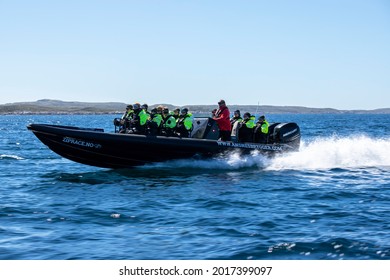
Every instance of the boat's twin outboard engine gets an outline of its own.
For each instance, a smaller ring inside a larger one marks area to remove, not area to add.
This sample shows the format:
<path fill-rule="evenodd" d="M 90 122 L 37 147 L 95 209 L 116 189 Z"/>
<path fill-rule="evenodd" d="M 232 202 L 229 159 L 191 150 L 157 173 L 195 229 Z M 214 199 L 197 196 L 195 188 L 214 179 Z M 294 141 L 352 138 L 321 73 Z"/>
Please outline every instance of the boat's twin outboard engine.
<path fill-rule="evenodd" d="M 301 135 L 299 126 L 295 123 L 274 123 L 269 126 L 269 132 L 268 143 L 273 143 L 288 144 L 298 149 L 300 144 L 300 137 Z"/>

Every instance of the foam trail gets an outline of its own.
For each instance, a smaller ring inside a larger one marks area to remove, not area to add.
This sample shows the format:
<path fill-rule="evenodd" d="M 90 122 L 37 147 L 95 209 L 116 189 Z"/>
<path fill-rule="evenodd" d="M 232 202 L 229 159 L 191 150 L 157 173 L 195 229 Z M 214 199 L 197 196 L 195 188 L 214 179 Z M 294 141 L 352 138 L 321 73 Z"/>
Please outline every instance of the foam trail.
<path fill-rule="evenodd" d="M 24 158 L 14 155 L 12 155 L 2 154 L 1 156 L 0 154 L 0 159 L 4 159 L 17 160 L 23 160 Z"/>
<path fill-rule="evenodd" d="M 270 165 L 265 169 L 270 170 L 295 169 L 300 170 L 311 169 L 309 170 L 318 169 L 347 168 L 369 167 L 386 166 L 390 166 L 390 139 L 375 139 L 365 136 L 358 136 L 354 137 L 347 137 L 341 138 L 333 137 L 329 139 L 319 138 L 309 143 L 303 143 L 299 152 L 279 156 L 271 160 Z"/>
<path fill-rule="evenodd" d="M 256 167 L 263 167 L 267 165 L 268 159 L 262 155 L 255 152 L 249 155 L 242 155 L 239 153 L 232 153 L 214 158 L 210 159 L 190 159 L 176 160 L 144 166 L 143 168 L 184 168 L 199 169 L 222 170 L 235 170 L 243 168 Z"/>

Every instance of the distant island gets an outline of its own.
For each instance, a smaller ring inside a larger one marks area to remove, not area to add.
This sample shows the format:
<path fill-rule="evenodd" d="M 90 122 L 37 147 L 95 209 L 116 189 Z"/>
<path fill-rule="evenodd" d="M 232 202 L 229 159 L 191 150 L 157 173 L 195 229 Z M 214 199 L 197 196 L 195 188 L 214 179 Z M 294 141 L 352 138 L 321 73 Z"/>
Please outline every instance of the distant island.
<path fill-rule="evenodd" d="M 99 103 L 91 102 L 72 102 L 47 99 L 44 99 L 33 102 L 19 102 L 0 105 L 0 115 L 40 114 L 119 114 L 124 112 L 127 104 L 119 102 L 103 102 Z M 384 108 L 372 110 L 339 110 L 331 108 L 312 108 L 299 106 L 295 106 L 245 105 L 239 105 L 229 104 L 228 106 L 232 112 L 233 111 L 238 109 L 242 112 L 250 112 L 252 113 L 259 112 L 267 114 L 343 114 L 347 113 L 358 114 L 390 114 L 390 108 Z M 180 107 L 187 107 L 194 113 L 200 114 L 202 113 L 209 114 L 217 105 L 186 105 Z M 149 104 L 149 107 L 152 108 L 158 105 L 162 105 L 167 107 L 171 110 L 179 106 L 168 104 Z"/>

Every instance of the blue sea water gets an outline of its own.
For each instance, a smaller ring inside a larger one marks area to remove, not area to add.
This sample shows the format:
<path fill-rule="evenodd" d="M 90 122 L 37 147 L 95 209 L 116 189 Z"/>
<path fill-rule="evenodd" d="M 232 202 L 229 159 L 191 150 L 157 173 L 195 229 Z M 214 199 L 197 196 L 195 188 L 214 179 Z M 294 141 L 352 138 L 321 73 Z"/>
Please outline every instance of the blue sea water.
<path fill-rule="evenodd" d="M 0 259 L 244 259 L 330 259 L 390 259 L 390 116 L 341 114 L 333 115 L 268 115 L 269 122 L 294 121 L 301 125 L 302 145 L 299 152 L 282 155 L 269 159 L 257 154 L 242 156 L 236 154 L 205 160 L 189 159 L 156 164 L 125 170 L 102 169 L 78 164 L 62 158 L 51 151 L 25 128 L 30 123 L 48 123 L 102 128 L 113 132 L 112 115 L 80 116 L 42 115 L 0 116 Z"/>

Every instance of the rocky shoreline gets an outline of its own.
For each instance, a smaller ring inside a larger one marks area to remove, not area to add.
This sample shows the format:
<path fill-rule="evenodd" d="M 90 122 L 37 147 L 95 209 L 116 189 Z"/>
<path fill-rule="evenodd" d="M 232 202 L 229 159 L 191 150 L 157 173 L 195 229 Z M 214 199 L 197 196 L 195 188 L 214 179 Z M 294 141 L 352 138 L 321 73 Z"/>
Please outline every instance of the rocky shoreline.
<path fill-rule="evenodd" d="M 45 99 L 32 102 L 25 102 L 9 103 L 0 105 L 0 115 L 60 115 L 83 114 L 87 115 L 106 114 L 120 114 L 124 112 L 127 104 L 118 102 L 104 102 L 100 103 L 86 102 L 71 102 L 56 100 Z M 238 109 L 242 112 L 249 112 L 254 113 L 256 112 L 268 114 L 343 114 L 347 113 L 354 114 L 390 114 L 390 108 L 384 108 L 372 110 L 339 110 L 331 108 L 313 108 L 298 106 L 278 106 L 262 105 L 236 105 L 228 105 L 231 111 Z M 182 107 L 188 107 L 192 112 L 197 114 L 204 113 L 209 114 L 217 105 L 187 105 Z M 180 107 L 170 104 L 162 104 L 172 110 L 177 107 Z M 161 104 L 150 104 L 150 108 Z"/>

